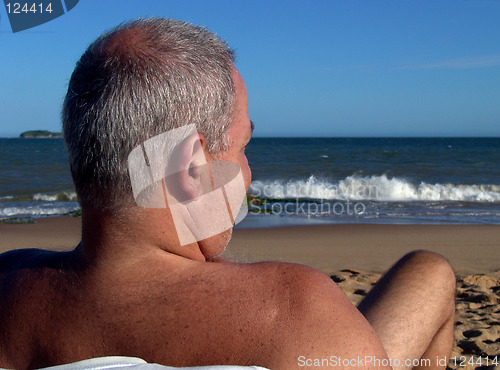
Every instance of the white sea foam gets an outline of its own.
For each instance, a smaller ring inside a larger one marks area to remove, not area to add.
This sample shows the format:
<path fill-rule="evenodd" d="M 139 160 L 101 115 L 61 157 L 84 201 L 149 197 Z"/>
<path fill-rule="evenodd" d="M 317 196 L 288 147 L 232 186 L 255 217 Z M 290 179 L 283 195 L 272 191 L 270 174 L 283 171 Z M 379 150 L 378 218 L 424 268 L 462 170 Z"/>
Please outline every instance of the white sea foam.
<path fill-rule="evenodd" d="M 9 217 L 32 216 L 55 215 L 60 215 L 75 211 L 79 209 L 78 204 L 67 202 L 57 202 L 54 204 L 44 204 L 36 205 L 30 204 L 14 206 L 11 206 L 0 208 L 0 217 Z"/>
<path fill-rule="evenodd" d="M 417 185 L 401 178 L 389 178 L 385 175 L 364 177 L 353 175 L 336 182 L 332 182 L 312 176 L 305 180 L 292 180 L 256 181 L 252 182 L 249 192 L 262 198 L 275 199 L 320 199 L 331 200 L 338 199 L 361 200 L 390 201 L 454 201 L 477 202 L 500 202 L 500 185 L 491 185 L 485 184 L 475 185 L 453 184 L 431 184 L 423 182 Z"/>
<path fill-rule="evenodd" d="M 60 215 L 75 211 L 80 208 L 77 202 L 77 197 L 75 192 L 67 191 L 62 191 L 54 194 L 49 194 L 39 193 L 35 194 L 30 197 L 22 196 L 8 196 L 3 198 L 0 204 L 0 217 L 18 217 L 54 215 Z"/>
<path fill-rule="evenodd" d="M 74 201 L 78 198 L 75 192 L 69 192 L 63 191 L 65 192 L 61 192 L 54 194 L 48 194 L 38 193 L 33 195 L 33 200 L 38 201 L 47 201 L 51 202 L 56 201 Z"/>

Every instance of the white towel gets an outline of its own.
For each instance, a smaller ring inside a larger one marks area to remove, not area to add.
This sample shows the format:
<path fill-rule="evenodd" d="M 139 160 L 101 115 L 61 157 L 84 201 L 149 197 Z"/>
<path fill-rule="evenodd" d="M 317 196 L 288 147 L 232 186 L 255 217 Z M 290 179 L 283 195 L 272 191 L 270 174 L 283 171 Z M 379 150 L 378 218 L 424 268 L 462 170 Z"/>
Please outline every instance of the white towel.
<path fill-rule="evenodd" d="M 256 366 L 237 366 L 229 365 L 207 366 L 185 367 L 173 367 L 156 364 L 150 364 L 139 358 L 114 356 L 90 359 L 68 364 L 61 365 L 39 369 L 42 370 L 102 370 L 111 369 L 116 370 L 120 369 L 133 370 L 174 370 L 178 369 L 193 370 L 251 370 L 269 370 L 265 368 Z"/>

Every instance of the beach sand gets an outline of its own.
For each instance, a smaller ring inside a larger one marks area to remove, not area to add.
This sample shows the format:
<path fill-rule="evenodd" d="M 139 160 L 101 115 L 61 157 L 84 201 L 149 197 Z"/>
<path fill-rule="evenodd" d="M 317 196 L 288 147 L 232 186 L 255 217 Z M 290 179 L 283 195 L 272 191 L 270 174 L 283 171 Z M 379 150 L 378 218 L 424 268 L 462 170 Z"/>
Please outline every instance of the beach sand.
<path fill-rule="evenodd" d="M 359 302 L 381 275 L 400 257 L 411 250 L 424 249 L 440 253 L 450 261 L 457 274 L 457 306 L 454 349 L 452 355 L 458 360 L 449 362 L 450 368 L 494 368 L 480 367 L 478 360 L 482 359 L 482 366 L 486 365 L 486 356 L 490 356 L 489 365 L 496 355 L 500 362 L 500 225 L 374 225 L 351 224 L 345 225 L 300 226 L 266 229 L 239 229 L 234 231 L 232 240 L 225 255 L 241 262 L 253 262 L 265 260 L 272 260 L 305 264 L 319 269 L 332 277 L 355 304 Z M 33 224 L 0 224 L 0 252 L 27 247 L 66 250 L 74 248 L 78 244 L 80 233 L 80 218 L 66 217 L 44 218 Z"/>

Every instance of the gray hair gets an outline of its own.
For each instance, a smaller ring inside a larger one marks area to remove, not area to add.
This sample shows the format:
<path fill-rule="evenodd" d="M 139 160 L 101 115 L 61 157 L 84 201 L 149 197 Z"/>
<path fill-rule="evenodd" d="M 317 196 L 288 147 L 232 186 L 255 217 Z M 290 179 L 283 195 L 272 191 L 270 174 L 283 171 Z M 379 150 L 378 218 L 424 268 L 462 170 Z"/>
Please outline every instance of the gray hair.
<path fill-rule="evenodd" d="M 231 75 L 234 53 L 218 36 L 201 27 L 170 19 L 152 18 L 137 20 L 124 24 L 102 35 L 90 45 L 77 64 L 70 80 L 62 111 L 63 129 L 72 173 L 80 203 L 84 207 L 107 209 L 119 209 L 131 201 L 131 190 L 127 167 L 127 157 L 132 150 L 146 140 L 169 130 L 192 123 L 196 123 L 198 132 L 204 135 L 211 153 L 216 153 L 227 149 L 226 132 L 232 121 L 235 90 Z"/>

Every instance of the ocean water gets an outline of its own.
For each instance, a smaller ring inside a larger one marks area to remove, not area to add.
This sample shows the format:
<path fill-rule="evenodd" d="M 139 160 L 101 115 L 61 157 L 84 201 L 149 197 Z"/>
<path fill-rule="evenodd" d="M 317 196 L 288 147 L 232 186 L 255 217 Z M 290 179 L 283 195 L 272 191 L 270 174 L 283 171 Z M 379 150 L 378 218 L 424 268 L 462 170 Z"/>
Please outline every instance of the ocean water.
<path fill-rule="evenodd" d="M 500 138 L 253 138 L 247 148 L 247 154 L 254 178 L 248 192 L 256 197 L 249 203 L 250 213 L 240 226 L 248 226 L 321 223 L 419 223 L 500 224 Z M 0 139 L 0 219 L 65 214 L 79 209 L 70 174 L 63 139 Z"/>
<path fill-rule="evenodd" d="M 253 140 L 248 150 L 248 156 L 253 172 L 253 180 L 249 193 L 266 199 L 266 203 L 249 208 L 258 214 L 266 212 L 279 216 L 284 222 L 297 223 L 297 217 L 308 223 L 479 223 L 500 224 L 500 138 L 262 138 Z"/>
<path fill-rule="evenodd" d="M 74 211 L 79 209 L 70 173 L 66 150 L 62 139 L 0 139 L 0 218 L 7 218 L 32 216 L 59 215 Z"/>

